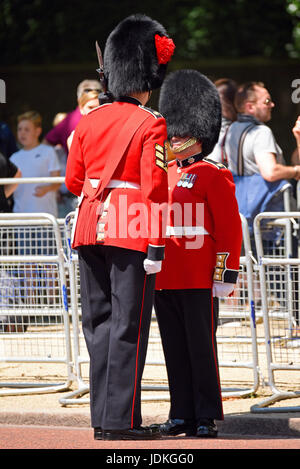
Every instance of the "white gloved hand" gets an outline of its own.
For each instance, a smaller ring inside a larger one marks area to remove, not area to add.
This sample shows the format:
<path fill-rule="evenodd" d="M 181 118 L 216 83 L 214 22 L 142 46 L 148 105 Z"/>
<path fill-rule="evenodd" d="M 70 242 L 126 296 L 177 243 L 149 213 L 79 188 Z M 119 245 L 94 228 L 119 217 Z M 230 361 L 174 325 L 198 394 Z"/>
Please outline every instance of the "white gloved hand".
<path fill-rule="evenodd" d="M 162 267 L 162 261 L 154 261 L 146 258 L 144 261 L 144 268 L 147 274 L 154 274 L 160 272 L 160 271 Z"/>
<path fill-rule="evenodd" d="M 213 297 L 217 297 L 222 298 L 227 297 L 233 292 L 235 284 L 230 283 L 226 283 L 214 282 L 213 283 L 212 291 Z"/>

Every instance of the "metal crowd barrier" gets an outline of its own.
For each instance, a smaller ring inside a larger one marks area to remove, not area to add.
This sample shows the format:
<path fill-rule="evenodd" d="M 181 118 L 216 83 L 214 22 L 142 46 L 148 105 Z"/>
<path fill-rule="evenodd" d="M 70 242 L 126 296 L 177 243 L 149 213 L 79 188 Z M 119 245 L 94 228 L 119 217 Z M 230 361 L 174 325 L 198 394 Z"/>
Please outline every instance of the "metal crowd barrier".
<path fill-rule="evenodd" d="M 232 297 L 219 300 L 219 322 L 217 332 L 217 345 L 223 397 L 240 396 L 246 396 L 255 393 L 259 386 L 260 379 L 259 374 L 260 373 L 258 359 L 257 340 L 258 342 L 256 323 L 256 302 L 258 285 L 255 281 L 255 260 L 253 256 L 248 226 L 247 222 L 244 216 L 240 215 L 242 224 L 243 236 L 243 252 L 240 258 L 240 269 L 238 282 Z M 225 388 L 226 381 L 232 382 L 231 387 Z M 229 370 L 226 375 L 224 368 Z M 232 387 L 235 382 L 236 388 Z M 244 386 L 240 386 L 244 381 Z M 249 373 L 245 373 L 248 369 Z"/>
<path fill-rule="evenodd" d="M 78 255 L 71 247 L 71 237 L 72 223 L 74 219 L 74 212 L 72 212 L 65 217 L 65 238 L 67 253 L 67 257 L 69 277 L 70 306 L 72 321 L 72 341 L 73 347 L 74 369 L 76 380 L 77 389 L 59 400 L 62 405 L 78 403 L 89 403 L 89 399 L 78 399 L 89 392 L 89 385 L 84 380 L 82 370 L 82 365 L 85 363 L 89 363 L 89 359 L 85 345 L 83 335 L 81 329 L 81 323 L 80 319 L 81 315 L 81 311 L 79 283 Z"/>
<path fill-rule="evenodd" d="M 217 337 L 219 363 L 220 367 L 229 369 L 231 375 L 229 380 L 225 378 L 222 388 L 222 393 L 224 397 L 249 395 L 255 392 L 259 385 L 259 371 L 256 341 L 255 305 L 253 275 L 253 259 L 247 222 L 241 214 L 244 243 L 244 254 L 241 258 L 240 277 L 240 282 L 234 298 L 221 300 L 219 322 Z M 89 403 L 89 398 L 82 397 L 90 391 L 86 376 L 83 376 L 83 365 L 90 363 L 81 328 L 80 284 L 77 253 L 71 249 L 71 234 L 74 211 L 65 218 L 65 238 L 68 249 L 67 253 L 70 289 L 70 306 L 72 317 L 72 334 L 74 369 L 77 389 L 69 393 L 58 401 L 63 405 L 67 405 L 83 403 Z M 154 314 L 153 314 L 150 330 L 150 334 L 144 374 L 142 385 L 142 391 L 150 391 L 150 394 L 143 392 L 142 401 L 152 400 L 169 400 L 168 386 L 163 351 L 157 322 Z M 241 387 L 241 369 L 248 373 L 244 381 L 244 386 Z M 150 371 L 152 367 L 158 367 L 159 372 Z M 224 387 L 228 380 L 230 387 Z M 162 394 L 157 392 L 162 390 Z"/>
<path fill-rule="evenodd" d="M 74 377 L 72 371 L 72 360 L 65 266 L 65 258 L 62 246 L 59 224 L 54 216 L 44 213 L 10 214 L 0 214 L 0 363 L 16 363 L 21 364 L 38 363 L 42 364 L 43 372 L 37 366 L 34 374 L 35 382 L 29 382 L 26 370 L 23 374 L 27 379 L 22 376 L 12 376 L 11 381 L 0 382 L 0 395 L 8 395 L 55 392 L 69 389 Z M 61 376 L 65 377 L 65 382 L 58 381 L 56 369 L 59 364 L 62 368 Z M 12 365 L 7 373 L 13 369 Z M 56 365 L 54 370 L 51 365 Z"/>
<path fill-rule="evenodd" d="M 77 388 L 58 401 L 63 405 L 89 403 L 83 396 L 89 392 L 88 371 L 84 374 L 83 367 L 89 365 L 89 359 L 81 328 L 80 284 L 77 253 L 70 248 L 71 233 L 74 211 L 63 220 L 58 220 L 48 214 L 0 214 L 0 363 L 43 363 L 50 369 L 51 365 L 62 366 L 65 382 L 31 382 L 18 378 L 11 382 L 0 383 L 0 395 L 51 392 L 70 389 L 72 383 Z M 279 389 L 281 383 L 275 380 L 274 373 L 278 371 L 291 372 L 299 369 L 299 349 L 300 345 L 298 296 L 299 286 L 299 258 L 293 255 L 292 235 L 299 227 L 300 212 L 284 212 L 258 215 L 255 221 L 255 247 L 250 237 L 246 219 L 241 215 L 243 234 L 243 252 L 240 259 L 240 272 L 238 284 L 232 297 L 219 300 L 219 322 L 217 332 L 217 344 L 223 397 L 246 396 L 255 393 L 264 374 L 261 361 L 266 360 L 268 383 L 273 393 L 272 397 L 251 408 L 252 413 L 266 411 L 269 405 L 281 399 L 298 397 L 299 393 Z M 142 390 L 151 392 L 142 394 L 142 400 L 169 400 L 168 387 L 164 357 L 157 322 L 153 313 Z M 277 242 L 264 243 L 265 231 L 276 228 L 282 235 Z M 25 183 L 40 182 L 53 182 L 53 178 L 29 178 L 12 181 Z M 285 210 L 289 209 L 289 198 L 285 192 Z M 63 178 L 54 178 L 56 182 L 63 182 Z M 11 184 L 11 179 L 2 182 Z"/>
<path fill-rule="evenodd" d="M 295 193 L 296 200 L 296 210 L 300 210 L 300 181 L 298 181 L 296 185 L 296 192 L 295 190 L 296 194 Z"/>
<path fill-rule="evenodd" d="M 300 396 L 300 391 L 295 391 L 300 384 L 299 373 L 294 373 L 300 370 L 300 339 L 299 298 L 300 260 L 298 254 L 298 246 L 293 246 L 291 234 L 294 234 L 294 240 L 298 241 L 299 226 L 300 212 L 271 212 L 257 215 L 254 222 L 254 230 L 260 280 L 262 308 L 264 321 L 265 351 L 267 363 L 268 382 L 272 395 L 256 405 L 251 407 L 251 412 L 255 413 L 264 412 L 285 412 L 300 411 L 300 406 L 278 407 L 268 407 L 281 400 L 295 398 Z M 273 243 L 271 250 L 270 245 L 265 239 L 265 233 L 268 222 L 281 227 L 281 237 Z"/>

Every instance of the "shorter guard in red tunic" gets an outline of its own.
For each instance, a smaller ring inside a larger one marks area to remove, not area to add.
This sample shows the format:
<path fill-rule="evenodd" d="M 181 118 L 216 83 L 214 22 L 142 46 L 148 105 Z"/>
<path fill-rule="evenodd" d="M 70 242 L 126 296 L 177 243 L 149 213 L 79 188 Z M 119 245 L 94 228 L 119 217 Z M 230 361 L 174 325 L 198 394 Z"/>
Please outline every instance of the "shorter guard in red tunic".
<path fill-rule="evenodd" d="M 169 189 L 169 212 L 165 253 L 166 258 L 156 281 L 155 308 L 160 329 L 167 368 L 171 401 L 169 420 L 160 426 L 161 432 L 167 435 L 175 435 L 183 433 L 200 437 L 217 437 L 217 428 L 214 420 L 222 420 L 223 416 L 217 354 L 216 335 L 218 315 L 218 297 L 228 296 L 232 291 L 238 276 L 242 237 L 241 224 L 232 175 L 226 167 L 209 160 L 208 156 L 218 139 L 221 119 L 221 109 L 217 91 L 213 84 L 199 72 L 191 70 L 182 70 L 170 74 L 162 87 L 159 107 L 167 122 L 169 145 L 177 160 L 169 163 L 168 173 Z"/>
<path fill-rule="evenodd" d="M 206 158 L 200 153 L 184 160 L 171 161 L 168 166 L 169 200 L 169 218 L 167 224 L 167 233 L 165 253 L 166 260 L 156 282 L 157 289 L 186 289 L 207 288 L 212 289 L 213 281 L 225 283 L 235 283 L 238 275 L 241 244 L 241 224 L 235 194 L 235 187 L 231 172 L 224 166 Z"/>

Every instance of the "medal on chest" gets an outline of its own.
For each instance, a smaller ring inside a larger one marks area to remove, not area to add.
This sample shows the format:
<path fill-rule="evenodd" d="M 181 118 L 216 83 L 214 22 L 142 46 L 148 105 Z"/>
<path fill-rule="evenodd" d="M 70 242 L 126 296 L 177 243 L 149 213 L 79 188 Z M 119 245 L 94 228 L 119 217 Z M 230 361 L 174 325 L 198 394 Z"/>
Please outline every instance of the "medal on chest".
<path fill-rule="evenodd" d="M 197 175 L 188 173 L 182 173 L 181 177 L 177 184 L 178 187 L 188 188 L 189 189 L 193 187 L 196 179 L 197 177 Z"/>

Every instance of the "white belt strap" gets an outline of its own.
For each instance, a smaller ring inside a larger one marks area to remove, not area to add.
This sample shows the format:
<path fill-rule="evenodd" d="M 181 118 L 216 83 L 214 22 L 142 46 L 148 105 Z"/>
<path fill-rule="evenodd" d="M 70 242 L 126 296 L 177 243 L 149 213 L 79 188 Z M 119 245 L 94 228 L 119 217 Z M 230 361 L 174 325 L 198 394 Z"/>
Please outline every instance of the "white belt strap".
<path fill-rule="evenodd" d="M 125 181 L 117 180 L 113 179 L 108 183 L 107 188 L 121 188 L 136 189 L 140 189 L 140 185 L 136 183 Z M 90 183 L 91 183 L 92 187 L 96 189 L 98 185 L 99 181 L 99 179 L 89 179 Z"/>
<path fill-rule="evenodd" d="M 90 182 L 93 188 L 96 189 L 100 180 L 98 179 L 89 179 Z"/>
<path fill-rule="evenodd" d="M 170 226 L 167 226 L 166 233 L 167 236 L 188 236 L 203 235 L 207 235 L 209 234 L 206 229 L 202 226 L 178 226 L 174 227 Z"/>

